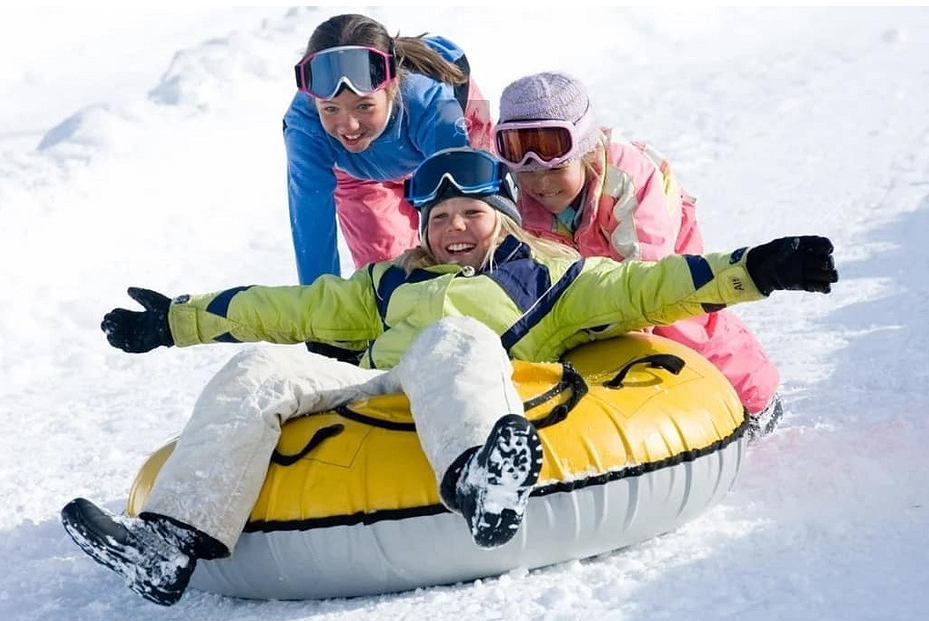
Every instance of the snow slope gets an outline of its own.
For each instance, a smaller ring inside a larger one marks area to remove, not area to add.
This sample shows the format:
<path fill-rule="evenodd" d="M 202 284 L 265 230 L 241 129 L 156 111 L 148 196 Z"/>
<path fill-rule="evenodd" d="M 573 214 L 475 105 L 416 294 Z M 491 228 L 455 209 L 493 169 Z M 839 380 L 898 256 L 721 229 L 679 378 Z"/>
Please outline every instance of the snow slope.
<path fill-rule="evenodd" d="M 344 9 L 180 9 L 113 14 L 63 9 L 51 16 L 20 9 L 0 25 L 0 340 L 0 559 L 0 620 L 157 620 L 529 619 L 552 621 L 583 619 L 922 619 L 929 604 L 929 427 L 929 339 L 924 304 L 929 287 L 929 9 L 621 9 L 547 12 L 503 9 L 383 8 Z M 104 311 L 132 303 L 123 293 L 128 285 L 147 286 L 172 295 L 253 283 L 288 284 L 296 281 L 287 217 L 281 118 L 292 93 L 292 68 L 314 26 L 331 14 L 353 10 L 373 15 L 395 32 L 444 34 L 462 45 L 493 111 L 503 86 L 521 75 L 545 69 L 567 70 L 586 80 L 601 121 L 627 137 L 647 140 L 665 153 L 697 203 L 707 248 L 724 250 L 788 234 L 819 233 L 833 238 L 842 279 L 831 296 L 776 294 L 767 301 L 739 308 L 781 370 L 788 414 L 777 434 L 754 447 L 736 487 L 722 504 L 677 532 L 601 557 L 465 584 L 370 598 L 313 602 L 248 602 L 191 591 L 175 608 L 163 609 L 144 602 L 78 551 L 56 517 L 61 505 L 79 494 L 119 510 L 139 465 L 154 448 L 179 431 L 199 390 L 237 346 L 163 350 L 134 357 L 109 348 L 98 327 Z"/>

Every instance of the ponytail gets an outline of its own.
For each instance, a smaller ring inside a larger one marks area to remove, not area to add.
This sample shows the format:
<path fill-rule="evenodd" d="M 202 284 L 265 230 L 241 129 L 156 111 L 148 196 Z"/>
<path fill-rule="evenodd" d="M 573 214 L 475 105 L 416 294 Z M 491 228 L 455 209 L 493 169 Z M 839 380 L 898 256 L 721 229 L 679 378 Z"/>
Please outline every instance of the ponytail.
<path fill-rule="evenodd" d="M 454 85 L 467 83 L 469 78 L 461 68 L 449 62 L 423 40 L 424 34 L 414 37 L 398 36 L 393 39 L 397 63 L 401 71 L 420 73 L 433 78 L 439 81 Z"/>

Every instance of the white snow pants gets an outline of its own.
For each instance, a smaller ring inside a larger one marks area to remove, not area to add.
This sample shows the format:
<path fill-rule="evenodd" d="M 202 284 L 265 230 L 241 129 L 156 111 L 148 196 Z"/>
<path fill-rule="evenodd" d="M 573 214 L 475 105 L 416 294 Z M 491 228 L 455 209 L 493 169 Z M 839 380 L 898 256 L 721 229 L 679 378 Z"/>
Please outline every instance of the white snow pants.
<path fill-rule="evenodd" d="M 449 317 L 439 321 L 421 332 L 396 367 L 388 371 L 363 369 L 293 347 L 256 347 L 237 353 L 204 388 L 170 458 L 165 462 L 142 511 L 169 516 L 212 536 L 232 551 L 257 499 L 284 422 L 296 416 L 328 410 L 362 397 L 403 391 L 408 397 L 422 448 L 436 475 L 438 485 L 451 464 L 466 450 L 483 445 L 497 419 L 509 413 L 524 414 L 522 402 L 512 382 L 512 366 L 495 333 L 480 322 L 466 317 Z"/>

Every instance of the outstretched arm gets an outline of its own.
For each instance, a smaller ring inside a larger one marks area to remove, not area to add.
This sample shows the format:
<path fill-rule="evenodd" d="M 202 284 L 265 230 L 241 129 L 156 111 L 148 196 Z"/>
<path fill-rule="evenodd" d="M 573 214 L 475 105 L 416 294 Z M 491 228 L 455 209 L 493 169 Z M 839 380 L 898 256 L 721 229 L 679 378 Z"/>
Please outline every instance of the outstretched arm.
<path fill-rule="evenodd" d="M 101 325 L 111 345 L 129 353 L 143 353 L 161 346 L 184 346 L 202 343 L 263 341 L 274 343 L 300 343 L 308 340 L 357 343 L 360 347 L 380 334 L 382 327 L 377 311 L 372 288 L 364 270 L 348 281 L 328 275 L 321 277 L 312 286 L 268 287 L 240 287 L 205 295 L 181 296 L 172 301 L 162 294 L 144 289 L 130 288 L 129 295 L 142 304 L 145 311 L 133 311 L 119 308 L 107 313 Z"/>
<path fill-rule="evenodd" d="M 607 259 L 586 259 L 589 266 L 571 288 L 561 311 L 566 329 L 586 328 L 612 324 L 624 332 L 654 325 L 666 325 L 688 317 L 696 316 L 734 304 L 761 299 L 775 290 L 798 290 L 827 293 L 838 279 L 832 255 L 832 243 L 824 237 L 806 236 L 784 238 L 750 249 L 741 249 L 731 253 L 717 253 L 702 255 L 671 255 L 656 263 L 632 262 L 617 264 Z"/>

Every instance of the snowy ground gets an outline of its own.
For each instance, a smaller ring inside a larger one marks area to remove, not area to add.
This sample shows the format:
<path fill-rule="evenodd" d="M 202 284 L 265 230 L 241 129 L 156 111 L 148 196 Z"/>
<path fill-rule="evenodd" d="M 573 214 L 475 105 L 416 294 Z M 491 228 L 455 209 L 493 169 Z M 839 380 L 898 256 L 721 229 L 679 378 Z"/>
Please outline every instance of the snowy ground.
<path fill-rule="evenodd" d="M 149 605 L 80 553 L 58 524 L 58 509 L 79 494 L 119 510 L 141 461 L 184 423 L 198 391 L 236 346 L 161 351 L 134 357 L 109 348 L 97 326 L 104 311 L 132 302 L 123 294 L 128 285 L 148 286 L 172 295 L 250 283 L 285 284 L 296 282 L 287 221 L 281 119 L 292 92 L 292 68 L 314 26 L 335 10 L 207 9 L 110 15 L 74 9 L 38 13 L 6 8 L 0 24 L 0 312 L 0 500 L 0 620 L 259 619 L 264 621 L 374 619 L 772 619 L 922 619 L 929 604 L 929 426 L 929 336 L 923 304 L 929 293 L 929 9 L 616 9 L 552 15 L 505 9 L 360 9 L 405 34 L 442 33 L 466 47 L 477 80 L 493 107 L 508 81 L 544 68 L 570 71 L 587 81 L 601 120 L 626 136 L 647 140 L 665 152 L 697 203 L 708 248 L 724 250 L 798 232 L 824 234 L 834 239 L 842 280 L 830 296 L 776 294 L 766 302 L 739 308 L 781 369 L 789 413 L 777 434 L 754 448 L 735 488 L 722 504 L 679 531 L 610 555 L 474 583 L 371 598 L 314 602 L 247 602 L 192 591 L 172 610 Z"/>

